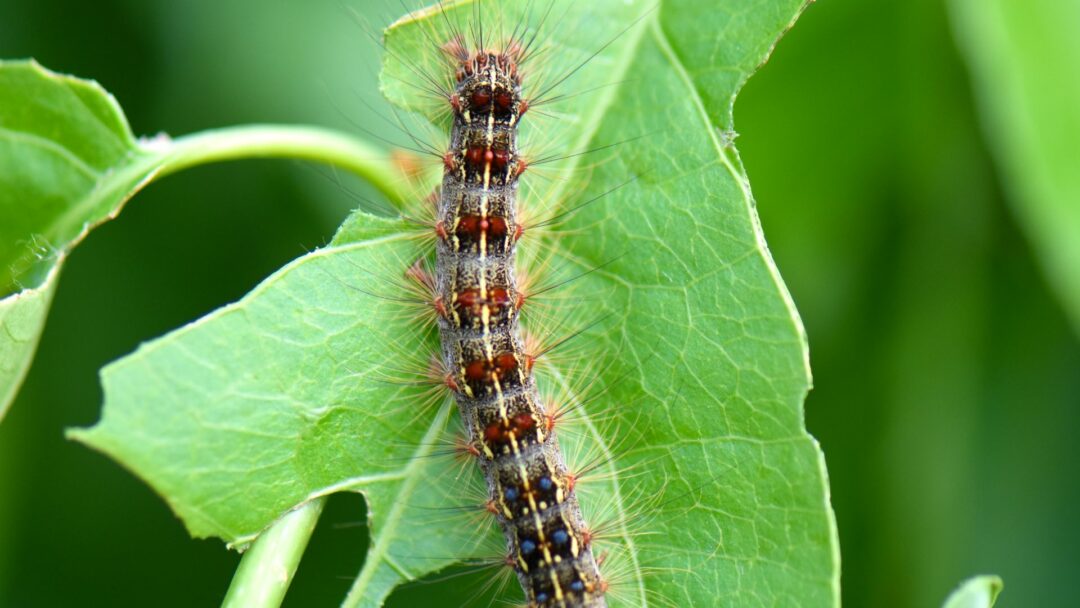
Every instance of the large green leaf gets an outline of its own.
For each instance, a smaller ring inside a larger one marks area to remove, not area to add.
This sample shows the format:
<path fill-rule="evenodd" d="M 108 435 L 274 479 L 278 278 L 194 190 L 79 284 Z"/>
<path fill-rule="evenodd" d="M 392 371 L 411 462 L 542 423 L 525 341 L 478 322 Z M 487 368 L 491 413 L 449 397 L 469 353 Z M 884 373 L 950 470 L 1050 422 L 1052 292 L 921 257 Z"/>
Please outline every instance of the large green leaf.
<path fill-rule="evenodd" d="M 154 178 L 197 164 L 246 156 L 287 156 L 336 162 L 374 181 L 393 197 L 394 188 L 388 163 L 369 147 L 342 136 L 311 128 L 253 127 L 208 132 L 173 141 L 163 136 L 147 141 L 136 141 L 115 99 L 94 82 L 50 72 L 33 61 L 0 62 L 0 415 L 2 419 L 31 363 L 65 257 L 93 227 L 116 216 L 128 198 Z"/>
<path fill-rule="evenodd" d="M 1003 584 L 1000 578 L 995 576 L 978 576 L 963 582 L 946 600 L 943 608 L 992 608 L 998 596 L 1003 588 Z"/>
<path fill-rule="evenodd" d="M 1080 2 L 1056 0 L 953 0 L 951 4 L 957 33 L 971 68 L 987 135 L 1003 169 L 1011 199 L 1054 286 L 1061 295 L 1075 327 L 1080 331 L 1080 150 L 1080 39 L 1075 33 L 1080 20 Z"/>
<path fill-rule="evenodd" d="M 733 96 L 802 9 L 802 0 L 742 0 L 723 7 L 687 0 L 652 7 L 615 0 L 559 3 L 545 33 L 548 82 L 600 51 L 567 82 L 566 92 L 590 90 L 527 117 L 524 140 L 556 156 L 602 149 L 539 169 L 522 190 L 525 207 L 569 208 L 612 191 L 571 215 L 560 234 L 526 233 L 522 255 L 541 257 L 559 278 L 597 269 L 574 282 L 558 305 L 530 305 L 527 325 L 567 333 L 588 325 L 571 355 L 546 365 L 540 382 L 552 394 L 582 375 L 597 379 L 578 431 L 560 434 L 570 453 L 598 454 L 606 475 L 581 489 L 586 510 L 616 519 L 607 570 L 614 580 L 614 606 L 837 605 L 840 599 L 838 554 L 822 456 L 803 428 L 802 402 L 810 384 L 802 326 L 764 244 L 745 173 L 729 137 Z M 451 408 L 424 396 L 426 388 L 388 381 L 425 364 L 436 337 L 398 302 L 402 271 L 426 248 L 405 223 L 357 213 L 329 246 L 288 265 L 239 302 L 146 346 L 103 371 L 106 401 L 102 422 L 75 436 L 126 464 L 160 492 L 195 535 L 245 544 L 293 506 L 340 489 L 364 492 L 369 505 L 372 545 L 346 604 L 377 607 L 393 587 L 468 557 L 497 556 L 499 544 L 467 518 L 449 516 L 444 508 L 461 504 L 475 479 L 444 458 L 432 457 L 458 434 Z M 431 42 L 448 37 L 447 24 L 469 17 L 476 6 L 462 1 L 447 9 L 447 20 L 430 16 L 402 21 L 388 31 L 384 90 L 400 106 L 422 109 L 415 96 L 418 64 L 437 69 Z M 504 23 L 516 23 L 527 3 L 501 3 Z"/>

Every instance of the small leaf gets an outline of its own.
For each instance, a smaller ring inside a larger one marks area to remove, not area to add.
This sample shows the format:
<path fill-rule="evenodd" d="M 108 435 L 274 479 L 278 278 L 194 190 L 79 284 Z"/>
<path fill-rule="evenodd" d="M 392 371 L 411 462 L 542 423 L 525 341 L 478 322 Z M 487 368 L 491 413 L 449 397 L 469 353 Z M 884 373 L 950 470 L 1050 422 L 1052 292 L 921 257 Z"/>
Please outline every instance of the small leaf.
<path fill-rule="evenodd" d="M 33 357 L 65 255 L 95 225 L 116 214 L 124 202 L 156 171 L 151 155 L 138 147 L 117 103 L 96 83 L 53 73 L 32 62 L 0 62 L 0 299 L 0 420 L 13 399 Z"/>
<path fill-rule="evenodd" d="M 56 285 L 59 268 L 58 263 L 41 286 L 24 290 L 19 293 L 0 299 L 0 420 L 2 420 L 7 408 L 13 401 L 32 361 Z"/>
<path fill-rule="evenodd" d="M 992 608 L 1004 586 L 1000 577 L 983 575 L 971 578 L 962 583 L 956 590 L 951 593 L 944 604 L 944 608 Z"/>
<path fill-rule="evenodd" d="M 1080 2 L 1055 0 L 951 0 L 952 14 L 958 37 L 972 71 L 987 137 L 1003 170 L 1012 203 L 1051 281 L 1060 295 L 1076 329 L 1080 333 L 1080 153 L 1080 39 L 1075 33 L 1080 20 Z"/>

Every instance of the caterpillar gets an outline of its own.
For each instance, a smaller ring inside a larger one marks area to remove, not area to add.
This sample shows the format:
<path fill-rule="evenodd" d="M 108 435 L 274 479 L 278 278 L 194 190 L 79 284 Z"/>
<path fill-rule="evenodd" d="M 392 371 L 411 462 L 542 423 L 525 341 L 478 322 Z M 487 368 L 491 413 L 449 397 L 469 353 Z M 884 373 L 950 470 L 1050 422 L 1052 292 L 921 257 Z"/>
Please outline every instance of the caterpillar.
<path fill-rule="evenodd" d="M 523 94 L 525 71 L 521 67 L 537 52 L 537 35 L 519 22 L 510 34 L 491 44 L 485 31 L 485 16 L 477 8 L 470 41 L 452 25 L 449 39 L 438 45 L 450 70 L 448 87 L 440 76 L 415 69 L 425 83 L 432 84 L 450 114 L 448 146 L 441 155 L 442 181 L 431 198 L 434 202 L 435 263 L 430 271 L 414 264 L 407 273 L 430 291 L 441 346 L 438 356 L 441 380 L 453 396 L 468 436 L 463 450 L 475 458 L 486 481 L 485 508 L 497 522 L 506 543 L 505 565 L 515 572 L 530 608 L 606 608 L 609 584 L 600 573 L 601 557 L 594 553 L 593 541 L 598 534 L 587 524 L 575 490 L 582 471 L 572 472 L 560 447 L 556 426 L 564 413 L 544 404 L 533 370 L 539 354 L 523 336 L 519 318 L 530 294 L 523 288 L 515 266 L 517 246 L 527 232 L 518 205 L 518 181 L 531 165 L 518 148 L 518 130 L 531 107 L 544 103 L 548 85 L 533 99 Z M 536 11 L 546 19 L 554 3 L 546 2 Z M 433 8 L 445 15 L 442 3 Z"/>
<path fill-rule="evenodd" d="M 517 149 L 517 129 L 529 106 L 522 96 L 519 62 L 529 54 L 529 46 L 511 38 L 504 48 L 466 47 L 460 38 L 443 47 L 457 63 L 455 87 L 448 100 L 453 110 L 450 144 L 437 208 L 436 299 L 443 363 L 450 372 L 445 380 L 453 393 L 489 489 L 489 507 L 504 534 L 511 563 L 530 604 L 538 608 L 604 608 L 606 586 L 591 548 L 589 532 L 574 491 L 575 481 L 560 451 L 552 417 L 543 408 L 533 375 L 534 355 L 527 352 L 517 320 L 526 297 L 518 288 L 515 267 L 515 249 L 524 232 L 517 218 L 517 184 L 527 165 Z"/>

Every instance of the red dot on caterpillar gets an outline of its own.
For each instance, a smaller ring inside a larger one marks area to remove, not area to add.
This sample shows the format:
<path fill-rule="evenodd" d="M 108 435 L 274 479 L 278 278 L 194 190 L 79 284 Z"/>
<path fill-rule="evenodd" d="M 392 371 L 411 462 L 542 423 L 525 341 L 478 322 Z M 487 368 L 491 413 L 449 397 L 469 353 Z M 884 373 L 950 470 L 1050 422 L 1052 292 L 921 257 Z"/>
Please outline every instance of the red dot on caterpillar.
<path fill-rule="evenodd" d="M 468 381 L 478 381 L 486 379 L 489 368 L 488 362 L 483 360 L 477 360 L 466 365 L 465 370 L 465 376 Z"/>
<path fill-rule="evenodd" d="M 465 155 L 465 160 L 474 168 L 479 168 L 485 160 L 485 155 L 491 153 L 482 146 L 472 146 L 467 149 Z"/>
<path fill-rule="evenodd" d="M 465 236 L 473 237 L 474 239 L 479 237 L 481 216 L 471 215 L 467 215 L 458 218 L 457 224 L 455 228 L 455 234 L 460 237 Z"/>
<path fill-rule="evenodd" d="M 505 430 L 501 422 L 493 422 L 486 427 L 484 431 L 484 438 L 486 442 L 491 443 L 496 442 L 501 440 L 505 432 Z"/>
<path fill-rule="evenodd" d="M 487 443 L 503 443 L 507 441 L 512 437 L 519 438 L 536 426 L 536 422 L 532 416 L 527 413 L 523 412 L 516 415 L 511 418 L 492 422 L 485 427 L 484 432 L 484 438 Z"/>
<path fill-rule="evenodd" d="M 482 167 L 486 163 L 490 163 L 495 157 L 490 150 L 482 146 L 473 146 L 465 151 L 465 160 L 469 165 L 477 170 Z"/>
<path fill-rule="evenodd" d="M 504 149 L 496 149 L 494 150 L 488 151 L 489 161 L 496 170 L 504 170 L 509 163 L 510 155 L 508 150 Z"/>
<path fill-rule="evenodd" d="M 482 87 L 473 92 L 470 99 L 471 107 L 476 108 L 485 107 L 489 105 L 492 97 L 490 89 L 486 87 Z"/>
<path fill-rule="evenodd" d="M 508 231 L 506 222 L 504 218 L 495 216 L 484 217 L 475 215 L 467 215 L 459 218 L 455 233 L 460 237 L 467 237 L 475 241 L 479 241 L 481 234 L 485 234 L 490 237 L 495 237 L 500 238 L 506 236 Z"/>
<path fill-rule="evenodd" d="M 489 290 L 487 303 L 490 305 L 500 309 L 506 307 L 510 302 L 508 290 L 504 288 L 494 288 Z"/>
<path fill-rule="evenodd" d="M 460 388 L 454 376 L 455 375 L 451 373 L 447 373 L 444 378 L 443 382 L 451 391 L 455 392 L 460 392 Z"/>
<path fill-rule="evenodd" d="M 479 289 L 468 289 L 457 294 L 456 301 L 460 306 L 464 307 L 471 308 L 477 305 L 478 301 L 481 301 Z"/>
<path fill-rule="evenodd" d="M 517 431 L 526 431 L 532 429 L 536 423 L 535 419 L 527 413 L 523 412 L 516 415 L 512 420 L 513 428 Z"/>
<path fill-rule="evenodd" d="M 567 491 L 573 491 L 578 481 L 578 477 L 572 473 L 568 472 L 565 477 L 566 487 Z"/>
<path fill-rule="evenodd" d="M 474 459 L 482 456 L 481 449 L 471 442 L 464 438 L 457 438 L 451 445 L 449 450 L 444 450 L 440 453 L 444 455 L 452 455 L 456 458 L 470 461 Z"/>
<path fill-rule="evenodd" d="M 476 289 L 467 289 L 457 294 L 456 303 L 462 308 L 473 309 L 469 311 L 478 314 L 481 307 L 486 305 L 500 310 L 510 303 L 510 298 L 507 289 L 503 288 L 494 288 L 489 290 L 486 298 L 482 296 L 480 291 L 477 287 Z"/>
<path fill-rule="evenodd" d="M 471 443 L 464 443 L 460 449 L 462 453 L 478 458 L 481 456 L 481 452 L 476 446 Z"/>
<path fill-rule="evenodd" d="M 496 370 L 503 374 L 507 373 L 517 368 L 517 356 L 510 352 L 505 352 L 495 356 L 495 366 Z"/>
<path fill-rule="evenodd" d="M 515 371 L 518 365 L 517 359 L 514 353 L 506 352 L 496 356 L 494 361 L 495 367 L 494 371 L 501 377 L 503 375 Z"/>
<path fill-rule="evenodd" d="M 480 229 L 494 236 L 500 237 L 505 236 L 507 232 L 506 219 L 496 216 L 484 218 L 481 222 Z"/>
<path fill-rule="evenodd" d="M 481 359 L 470 362 L 465 366 L 465 376 L 467 380 L 477 382 L 495 379 L 500 379 L 513 372 L 518 368 L 518 361 L 513 352 L 505 352 L 497 355 L 490 360 Z"/>
<path fill-rule="evenodd" d="M 584 526 L 581 531 L 581 537 L 583 546 L 588 547 L 592 545 L 593 535 L 590 529 Z"/>
<path fill-rule="evenodd" d="M 557 423 L 558 417 L 554 415 L 548 414 L 544 414 L 543 425 L 545 433 L 550 433 L 555 427 Z"/>
<path fill-rule="evenodd" d="M 543 429 L 547 433 L 552 432 L 558 425 L 570 420 L 570 416 L 581 403 L 569 402 L 558 405 L 549 403 L 542 418 Z"/>
<path fill-rule="evenodd" d="M 441 295 L 436 297 L 433 303 L 433 307 L 435 308 L 437 314 L 442 318 L 448 318 L 448 311 L 445 305 L 445 303 Z"/>
<path fill-rule="evenodd" d="M 495 107 L 497 111 L 508 112 L 512 109 L 513 99 L 510 93 L 504 90 L 500 90 L 495 96 Z"/>

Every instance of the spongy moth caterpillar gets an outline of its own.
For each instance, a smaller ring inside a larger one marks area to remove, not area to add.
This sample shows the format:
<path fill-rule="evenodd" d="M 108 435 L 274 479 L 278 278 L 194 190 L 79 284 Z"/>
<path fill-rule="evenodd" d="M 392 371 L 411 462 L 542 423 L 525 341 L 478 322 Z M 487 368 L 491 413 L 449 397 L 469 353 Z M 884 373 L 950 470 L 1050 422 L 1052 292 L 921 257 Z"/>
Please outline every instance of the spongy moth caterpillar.
<path fill-rule="evenodd" d="M 589 533 L 574 490 L 575 482 L 560 451 L 552 417 L 543 409 L 533 374 L 534 356 L 527 352 L 518 321 L 525 295 L 518 288 L 515 267 L 515 249 L 523 230 L 517 218 L 517 183 L 526 166 L 518 151 L 517 128 L 529 105 L 522 96 L 519 63 L 529 52 L 529 44 L 512 38 L 501 48 L 487 48 L 481 37 L 476 48 L 467 48 L 461 38 L 450 41 L 444 48 L 457 63 L 454 89 L 448 100 L 454 113 L 437 212 L 436 289 L 443 363 L 449 371 L 446 381 L 453 393 L 488 486 L 490 507 L 506 539 L 508 558 L 532 607 L 604 608 L 606 586 L 592 551 Z"/>
<path fill-rule="evenodd" d="M 598 564 L 607 557 L 626 558 L 625 554 L 594 553 L 593 542 L 614 537 L 612 521 L 619 525 L 619 539 L 626 539 L 624 504 L 616 489 L 599 490 L 617 484 L 611 472 L 595 490 L 605 494 L 606 513 L 587 524 L 579 503 L 580 478 L 599 466 L 607 471 L 615 463 L 611 450 L 595 427 L 560 448 L 555 427 L 565 431 L 567 422 L 587 416 L 566 416 L 567 404 L 539 394 L 532 364 L 546 352 L 521 333 L 519 322 L 523 306 L 534 312 L 539 287 L 523 280 L 515 264 L 519 239 L 550 248 L 553 238 L 535 239 L 547 227 L 602 196 L 584 197 L 566 208 L 556 208 L 566 198 L 567 180 L 532 180 L 522 194 L 530 199 L 524 215 L 519 204 L 518 180 L 546 162 L 573 159 L 557 169 L 564 174 L 586 152 L 590 130 L 576 128 L 573 114 L 552 114 L 547 102 L 566 99 L 559 85 L 586 66 L 582 74 L 592 72 L 590 92 L 617 81 L 617 73 L 596 72 L 594 60 L 611 61 L 603 52 L 641 20 L 631 19 L 605 30 L 604 38 L 579 49 L 560 39 L 552 46 L 539 25 L 552 15 L 561 36 L 579 26 L 558 21 L 574 5 L 551 2 L 525 2 L 510 4 L 460 2 L 412 13 L 387 30 L 391 37 L 403 23 L 418 26 L 407 47 L 398 46 L 391 57 L 412 80 L 384 80 L 382 84 L 408 93 L 394 100 L 406 109 L 421 109 L 449 132 L 449 145 L 436 148 L 442 174 L 441 186 L 429 200 L 436 211 L 429 227 L 437 259 L 412 266 L 407 274 L 430 293 L 428 310 L 435 310 L 442 344 L 438 358 L 439 377 L 453 394 L 469 437 L 456 445 L 479 460 L 486 479 L 486 506 L 504 533 L 506 573 L 516 571 L 530 607 L 606 606 L 609 580 L 624 588 L 617 562 L 603 578 Z M 528 147 L 528 158 L 520 154 L 518 127 L 535 122 L 538 114 L 544 118 L 544 143 L 554 154 Z M 434 94 L 440 105 L 434 113 L 416 102 L 417 92 Z M 554 74 L 537 79 L 535 57 L 540 53 Z M 567 377 L 559 371 L 555 387 L 542 380 L 544 390 L 566 390 Z M 433 146 L 409 134 L 418 151 L 432 152 Z M 599 465 L 576 458 L 574 454 L 603 455 Z M 558 210 L 536 213 L 536 198 Z M 432 49 L 450 62 L 430 62 Z M 555 316 L 562 327 L 566 310 L 560 305 Z M 445 526 L 439 535 L 459 535 Z M 648 11 L 640 8 L 625 13 L 636 16 Z"/>

